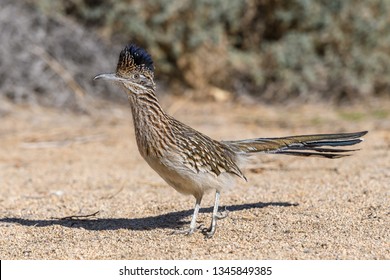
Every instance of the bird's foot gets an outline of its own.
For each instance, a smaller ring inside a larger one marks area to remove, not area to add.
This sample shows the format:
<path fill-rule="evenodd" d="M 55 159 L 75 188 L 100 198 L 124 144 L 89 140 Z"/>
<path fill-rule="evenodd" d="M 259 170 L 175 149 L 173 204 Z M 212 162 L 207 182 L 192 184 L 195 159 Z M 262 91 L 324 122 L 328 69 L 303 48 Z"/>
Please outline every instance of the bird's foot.
<path fill-rule="evenodd" d="M 175 230 L 171 232 L 171 235 L 181 234 L 182 235 L 188 235 L 188 236 L 193 234 L 195 230 L 190 228 L 186 228 L 188 229 L 183 229 Z"/>
<path fill-rule="evenodd" d="M 202 229 L 202 233 L 205 237 L 206 238 L 212 238 L 215 233 L 216 228 L 214 227 L 215 228 L 209 227 L 211 228 L 204 228 Z"/>
<path fill-rule="evenodd" d="M 202 230 L 203 235 L 204 233 L 205 238 L 212 238 L 215 233 L 217 224 L 217 220 L 226 219 L 224 218 L 228 217 L 229 212 L 225 207 L 224 211 L 218 212 L 217 213 L 213 215 L 212 220 L 211 226 L 208 228 L 203 228 Z"/>
<path fill-rule="evenodd" d="M 222 219 L 226 219 L 224 218 L 228 217 L 229 213 L 229 209 L 228 211 L 226 207 L 225 208 L 223 211 L 219 212 L 215 215 L 215 218 L 219 220 Z"/>
<path fill-rule="evenodd" d="M 171 235 L 175 234 L 188 235 L 186 236 L 192 235 L 195 231 L 201 227 L 201 225 L 196 228 L 190 228 L 192 227 L 182 229 L 174 230 L 175 231 L 171 232 Z"/>

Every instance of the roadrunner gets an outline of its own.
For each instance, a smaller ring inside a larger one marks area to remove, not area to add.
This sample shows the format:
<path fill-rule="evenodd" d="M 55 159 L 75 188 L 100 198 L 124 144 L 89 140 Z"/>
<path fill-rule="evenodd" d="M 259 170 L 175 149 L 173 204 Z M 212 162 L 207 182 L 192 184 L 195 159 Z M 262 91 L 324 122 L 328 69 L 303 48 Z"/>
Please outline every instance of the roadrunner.
<path fill-rule="evenodd" d="M 192 218 L 189 228 L 177 232 L 190 235 L 196 230 L 196 221 L 203 195 L 207 190 L 215 190 L 215 200 L 210 227 L 202 230 L 206 237 L 212 237 L 216 230 L 217 220 L 226 217 L 226 212 L 218 212 L 220 192 L 233 182 L 234 176 L 247 180 L 240 169 L 247 156 L 257 153 L 280 154 L 299 156 L 315 156 L 334 159 L 346 156 L 354 150 L 337 148 L 333 147 L 355 145 L 362 141 L 361 137 L 367 133 L 367 131 L 352 133 L 324 134 L 293 136 L 277 138 L 261 138 L 233 141 L 216 141 L 173 118 L 162 109 L 155 94 L 154 69 L 152 58 L 145 50 L 131 43 L 121 51 L 115 74 L 99 74 L 94 79 L 104 79 L 113 81 L 121 85 L 125 90 L 131 107 L 137 145 L 141 155 L 150 166 L 171 186 L 180 193 L 194 196 L 196 201 Z"/>

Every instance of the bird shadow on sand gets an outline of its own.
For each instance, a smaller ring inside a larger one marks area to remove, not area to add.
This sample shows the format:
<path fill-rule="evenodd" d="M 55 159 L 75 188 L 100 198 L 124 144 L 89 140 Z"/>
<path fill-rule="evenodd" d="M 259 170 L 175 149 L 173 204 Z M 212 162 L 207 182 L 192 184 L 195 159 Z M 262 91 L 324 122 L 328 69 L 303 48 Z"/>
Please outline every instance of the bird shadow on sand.
<path fill-rule="evenodd" d="M 140 218 L 97 218 L 97 217 L 81 219 L 32 219 L 14 218 L 8 217 L 4 218 L 0 218 L 0 223 L 17 224 L 24 226 L 37 227 L 48 227 L 56 225 L 73 228 L 81 228 L 92 231 L 109 230 L 129 229 L 130 230 L 150 230 L 160 228 L 169 228 L 174 229 L 190 222 L 188 221 L 182 221 L 193 214 L 193 209 L 173 212 L 160 215 Z M 256 208 L 259 209 L 269 207 L 285 207 L 298 206 L 298 203 L 282 202 L 271 202 L 265 203 L 260 202 L 256 203 L 252 203 L 239 205 L 231 205 L 222 207 L 220 208 L 233 212 Z M 208 208 L 202 208 L 199 213 L 211 213 L 214 209 L 210 207 Z"/>

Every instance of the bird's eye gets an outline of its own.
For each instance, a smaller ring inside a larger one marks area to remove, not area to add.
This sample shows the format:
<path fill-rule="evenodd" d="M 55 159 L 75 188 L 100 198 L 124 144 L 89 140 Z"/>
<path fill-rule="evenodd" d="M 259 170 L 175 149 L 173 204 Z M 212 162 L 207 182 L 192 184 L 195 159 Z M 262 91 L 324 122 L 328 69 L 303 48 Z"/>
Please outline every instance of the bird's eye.
<path fill-rule="evenodd" d="M 139 79 L 140 77 L 140 75 L 138 74 L 134 74 L 133 77 L 135 79 Z"/>

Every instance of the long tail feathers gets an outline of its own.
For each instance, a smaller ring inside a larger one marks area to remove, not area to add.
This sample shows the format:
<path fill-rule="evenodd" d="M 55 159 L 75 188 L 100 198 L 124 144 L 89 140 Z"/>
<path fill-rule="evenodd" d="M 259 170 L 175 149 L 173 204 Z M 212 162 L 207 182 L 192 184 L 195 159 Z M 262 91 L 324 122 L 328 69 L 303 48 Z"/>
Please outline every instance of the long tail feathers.
<path fill-rule="evenodd" d="M 265 153 L 282 154 L 298 156 L 314 156 L 330 158 L 337 158 L 351 155 L 347 152 L 357 151 L 352 149 L 346 149 L 334 148 L 332 147 L 345 146 L 349 146 L 357 144 L 364 140 L 360 138 L 368 132 L 363 130 L 362 132 L 350 133 L 328 134 L 303 135 L 275 138 L 261 138 L 233 141 L 223 141 L 223 143 L 228 145 L 234 151 L 240 154 L 246 154 L 262 152 Z"/>

